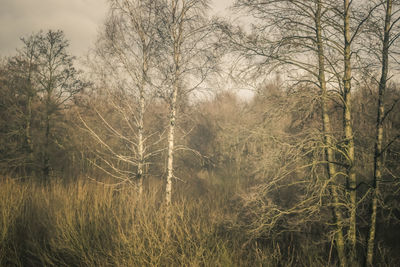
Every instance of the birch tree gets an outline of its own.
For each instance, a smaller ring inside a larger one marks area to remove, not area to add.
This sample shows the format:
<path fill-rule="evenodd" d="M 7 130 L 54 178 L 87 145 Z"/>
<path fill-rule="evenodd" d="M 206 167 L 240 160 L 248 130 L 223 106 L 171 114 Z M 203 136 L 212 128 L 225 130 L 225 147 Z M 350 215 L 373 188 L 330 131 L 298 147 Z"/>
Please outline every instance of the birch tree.
<path fill-rule="evenodd" d="M 260 71 L 268 72 L 282 66 L 292 66 L 284 70 L 289 73 L 288 78 L 300 83 L 319 84 L 321 100 L 322 130 L 324 138 L 324 148 L 328 177 L 332 182 L 331 193 L 333 200 L 332 204 L 337 228 L 336 235 L 336 240 L 338 255 L 343 266 L 347 265 L 347 257 L 353 266 L 359 262 L 357 255 L 357 209 L 358 201 L 357 190 L 359 186 L 356 175 L 356 160 L 352 112 L 352 84 L 355 80 L 356 75 L 353 71 L 354 67 L 359 68 L 361 53 L 361 34 L 365 28 L 366 23 L 380 4 L 361 1 L 350 1 L 344 0 L 341 7 L 336 2 L 322 1 L 237 1 L 235 7 L 247 9 L 255 20 L 251 34 L 246 34 L 242 31 L 238 31 L 234 34 L 228 33 L 228 41 L 232 44 L 233 50 L 238 52 L 245 60 L 252 59 L 250 67 L 246 67 L 245 75 L 251 70 L 250 77 L 259 77 Z M 329 91 L 338 93 L 335 100 L 340 102 L 343 108 L 343 138 L 332 135 L 329 114 L 329 100 L 334 98 Z M 346 181 L 345 188 L 340 184 L 335 185 L 340 177 L 344 177 Z M 294 77 L 299 73 L 307 73 L 311 79 Z M 346 195 L 346 200 L 340 200 L 342 194 Z M 342 214 L 340 207 L 346 207 Z M 344 188 L 336 194 L 338 188 Z"/>
<path fill-rule="evenodd" d="M 343 18 L 344 24 L 343 28 L 344 40 L 344 46 L 343 50 L 344 62 L 343 87 L 343 105 L 344 109 L 343 114 L 343 119 L 345 139 L 345 148 L 348 164 L 347 170 L 348 187 L 350 190 L 350 198 L 351 202 L 350 215 L 349 237 L 350 249 L 350 260 L 354 262 L 356 261 L 356 246 L 357 242 L 356 231 L 356 216 L 357 198 L 356 189 L 357 185 L 356 174 L 354 169 L 355 159 L 354 137 L 353 135 L 352 118 L 351 109 L 352 105 L 351 92 L 352 67 L 351 62 L 351 44 L 353 39 L 350 30 L 350 0 L 344 0 L 343 13 Z"/>
<path fill-rule="evenodd" d="M 168 207 L 171 203 L 172 195 L 172 180 L 177 177 L 174 174 L 174 153 L 176 149 L 176 130 L 180 101 L 186 96 L 201 86 L 211 71 L 214 69 L 216 57 L 214 45 L 210 40 L 211 33 L 210 26 L 206 17 L 206 12 L 208 8 L 208 1 L 204 0 L 173 0 L 169 1 L 162 1 L 164 9 L 163 16 L 163 22 L 164 26 L 160 28 L 161 39 L 165 42 L 163 60 L 166 64 L 161 64 L 162 68 L 164 82 L 159 95 L 166 100 L 169 107 L 169 117 L 167 141 L 168 142 L 167 155 L 167 164 L 166 191 L 165 202 Z"/>
<path fill-rule="evenodd" d="M 343 105 L 343 120 L 344 136 L 343 149 L 346 162 L 346 188 L 348 192 L 350 203 L 349 209 L 350 209 L 349 225 L 348 238 L 350 263 L 354 266 L 360 263 L 359 259 L 357 255 L 357 210 L 358 202 L 357 195 L 358 181 L 355 167 L 356 167 L 355 147 L 353 126 L 352 103 L 352 82 L 355 76 L 352 71 L 356 61 L 354 58 L 358 53 L 359 47 L 355 48 L 356 44 L 356 40 L 360 38 L 360 34 L 363 30 L 367 22 L 375 10 L 380 4 L 372 3 L 357 3 L 353 1 L 343 0 L 343 9 L 337 9 L 339 16 L 342 16 L 343 25 L 342 29 L 343 35 L 343 71 L 342 80 L 343 88 L 341 94 Z M 352 10 L 358 8 L 357 12 Z"/>
<path fill-rule="evenodd" d="M 383 11 L 379 13 L 371 23 L 372 33 L 377 34 L 381 45 L 381 53 L 380 57 L 381 67 L 381 74 L 378 85 L 378 95 L 376 127 L 374 150 L 374 167 L 372 187 L 372 194 L 371 213 L 369 227 L 369 232 L 367 240 L 366 261 L 368 266 L 373 266 L 374 262 L 374 254 L 376 239 L 377 218 L 378 202 L 380 194 L 380 185 L 383 177 L 384 167 L 383 155 L 388 147 L 384 145 L 384 121 L 388 113 L 385 112 L 385 98 L 388 80 L 390 71 L 389 66 L 389 62 L 390 52 L 392 47 L 400 36 L 398 24 L 400 18 L 398 14 L 399 10 L 398 2 L 391 0 L 386 0 L 381 2 Z M 380 29 L 377 33 L 376 29 Z M 385 14 L 382 16 L 378 15 Z"/>
<path fill-rule="evenodd" d="M 157 36 L 156 26 L 158 18 L 159 1 L 114 0 L 110 0 L 110 13 L 106 23 L 105 28 L 99 39 L 92 68 L 94 72 L 101 73 L 103 82 L 102 86 L 110 97 L 110 102 L 128 131 L 124 131 L 121 126 L 117 127 L 114 122 L 107 119 L 100 111 L 96 112 L 102 123 L 110 134 L 123 141 L 128 143 L 128 150 L 124 152 L 120 149 L 112 149 L 104 137 L 100 136 L 93 127 L 85 123 L 86 127 L 94 138 L 106 147 L 113 160 L 124 162 L 130 166 L 127 171 L 122 169 L 105 157 L 101 157 L 104 163 L 109 166 L 114 177 L 118 178 L 121 182 L 132 182 L 136 184 L 140 195 L 141 194 L 143 181 L 146 167 L 149 157 L 153 155 L 155 151 L 150 151 L 149 132 L 145 127 L 145 118 L 147 107 L 151 104 L 154 97 L 154 92 L 152 82 L 155 78 L 155 68 L 157 50 L 160 44 Z"/>
<path fill-rule="evenodd" d="M 329 112 L 330 101 L 333 92 L 329 92 L 329 88 L 333 89 L 335 76 L 331 64 L 335 64 L 335 60 L 329 57 L 325 50 L 327 46 L 329 54 L 338 53 L 334 48 L 332 52 L 333 44 L 327 35 L 335 29 L 330 23 L 334 15 L 328 2 L 318 0 L 308 1 L 236 1 L 235 7 L 239 9 L 244 8 L 257 20 L 253 25 L 252 33 L 248 35 L 242 32 L 231 33 L 226 27 L 224 30 L 232 49 L 245 59 L 254 59 L 250 63 L 250 67 L 240 73 L 250 73 L 248 77 L 255 79 L 260 78 L 260 73 L 268 73 L 281 68 L 289 73 L 287 79 L 292 79 L 295 84 L 300 83 L 319 86 L 319 98 L 321 109 L 320 113 L 322 126 L 321 130 L 324 141 L 323 148 L 325 156 L 325 164 L 327 171 L 327 179 L 332 197 L 331 207 L 336 227 L 335 231 L 335 241 L 341 266 L 347 266 L 347 260 L 344 233 L 344 219 L 341 208 L 342 204 L 338 184 L 340 174 L 337 170 L 335 157 L 336 151 L 335 135 L 332 129 Z M 326 64 L 327 60 L 329 64 L 327 68 Z M 261 74 L 261 80 L 265 79 Z"/>

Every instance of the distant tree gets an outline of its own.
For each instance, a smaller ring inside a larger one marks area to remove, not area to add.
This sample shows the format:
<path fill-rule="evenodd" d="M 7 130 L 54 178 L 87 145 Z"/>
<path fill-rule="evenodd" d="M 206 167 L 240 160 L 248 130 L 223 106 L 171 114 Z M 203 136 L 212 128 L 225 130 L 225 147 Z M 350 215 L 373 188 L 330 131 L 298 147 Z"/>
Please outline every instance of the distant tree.
<path fill-rule="evenodd" d="M 3 137 L 8 146 L 12 145 L 14 148 L 9 147 L 7 154 L 2 153 L 5 158 L 3 160 L 8 163 L 6 168 L 10 171 L 13 169 L 18 170 L 25 176 L 32 176 L 37 166 L 36 158 L 34 154 L 34 146 L 32 138 L 33 109 L 34 101 L 37 102 L 38 90 L 35 81 L 37 68 L 38 42 L 37 36 L 32 36 L 28 38 L 20 38 L 24 44 L 22 49 L 18 50 L 17 55 L 7 59 L 2 67 L 2 82 L 1 86 L 2 102 L 2 117 L 7 120 L 4 122 L 3 133 Z"/>
<path fill-rule="evenodd" d="M 8 129 L 5 134 L 14 146 L 8 153 L 7 159 L 9 170 L 13 168 L 22 171 L 25 177 L 43 175 L 44 180 L 48 180 L 51 167 L 50 162 L 51 154 L 50 147 L 62 148 L 61 135 L 53 130 L 58 122 L 54 117 L 72 104 L 71 98 L 83 89 L 87 84 L 79 79 L 79 73 L 73 66 L 74 57 L 68 54 L 67 49 L 69 45 L 62 31 L 51 31 L 47 33 L 40 32 L 22 39 L 23 47 L 19 49 L 17 55 L 8 59 L 2 70 L 2 92 L 5 101 L 3 107 L 7 114 L 15 119 L 8 123 Z"/>
<path fill-rule="evenodd" d="M 57 112 L 70 106 L 72 97 L 88 85 L 79 78 L 79 73 L 73 65 L 75 57 L 71 56 L 67 51 L 69 44 L 61 30 L 55 31 L 51 30 L 46 33 L 40 32 L 29 38 L 37 39 L 37 52 L 35 55 L 36 68 L 35 73 L 35 82 L 40 100 L 43 104 L 44 108 L 42 121 L 44 128 L 44 141 L 42 155 L 42 171 L 44 180 L 48 181 L 51 168 L 50 161 L 50 144 L 56 137 L 52 136 L 53 130 L 53 123 L 55 123 L 55 116 Z M 26 43 L 27 49 L 32 44 Z"/>

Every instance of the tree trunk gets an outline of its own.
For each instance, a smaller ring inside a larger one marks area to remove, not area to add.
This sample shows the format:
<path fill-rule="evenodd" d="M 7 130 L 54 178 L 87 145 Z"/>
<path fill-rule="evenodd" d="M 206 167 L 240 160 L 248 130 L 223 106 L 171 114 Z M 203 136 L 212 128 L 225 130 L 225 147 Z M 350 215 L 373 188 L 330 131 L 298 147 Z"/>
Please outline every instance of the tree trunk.
<path fill-rule="evenodd" d="M 322 117 L 323 135 L 324 135 L 325 155 L 327 162 L 327 168 L 328 178 L 331 182 L 330 191 L 333 197 L 333 215 L 336 226 L 336 232 L 335 239 L 336 247 L 341 267 L 342 266 L 347 266 L 347 262 L 343 232 L 343 218 L 339 206 L 339 199 L 337 191 L 337 187 L 334 180 L 337 174 L 334 163 L 335 161 L 334 156 L 333 145 L 331 134 L 332 134 L 331 130 L 330 119 L 327 106 L 328 102 L 325 73 L 325 66 L 324 49 L 322 39 L 321 12 L 321 0 L 317 0 L 317 10 L 315 19 L 316 27 L 317 50 L 318 54 L 318 65 L 319 69 L 318 76 L 320 86 L 321 94 Z"/>
<path fill-rule="evenodd" d="M 168 149 L 167 170 L 167 175 L 166 196 L 166 203 L 169 207 L 171 203 L 172 189 L 173 168 L 174 146 L 174 137 L 176 118 L 176 108 L 177 92 L 177 88 L 174 88 L 173 94 L 170 105 L 170 119 L 169 123 L 168 142 Z"/>
<path fill-rule="evenodd" d="M 49 181 L 50 167 L 49 157 L 50 151 L 49 153 L 50 139 L 50 101 L 51 97 L 50 96 L 50 92 L 48 92 L 48 95 L 46 100 L 45 129 L 45 140 L 44 149 L 43 166 L 42 170 L 43 174 L 43 180 L 46 185 Z"/>
<path fill-rule="evenodd" d="M 376 228 L 376 223 L 378 203 L 378 199 L 380 187 L 380 182 L 382 178 L 383 160 L 382 153 L 383 134 L 384 106 L 384 100 L 388 71 L 390 32 L 391 17 L 392 9 L 392 0 L 386 0 L 385 26 L 384 27 L 384 36 L 382 52 L 382 65 L 381 76 L 379 86 L 379 91 L 377 112 L 376 135 L 374 157 L 374 166 L 373 189 L 371 208 L 371 213 L 369 229 L 369 234 L 367 242 L 367 247 L 366 260 L 368 266 L 373 266 L 373 262 Z"/>
<path fill-rule="evenodd" d="M 34 47 L 32 47 L 29 56 L 29 62 L 28 79 L 27 83 L 28 89 L 27 96 L 28 94 L 27 105 L 27 110 L 26 121 L 25 134 L 28 156 L 28 164 L 29 176 L 35 176 L 34 156 L 33 151 L 33 145 L 31 133 L 32 113 L 32 101 L 34 97 L 35 93 L 32 83 L 33 62 L 34 60 L 33 51 Z M 27 168 L 27 166 L 24 167 Z"/>
<path fill-rule="evenodd" d="M 31 134 L 31 130 L 32 110 L 32 98 L 30 94 L 28 91 L 27 110 L 25 130 L 25 140 L 27 148 L 28 156 L 28 166 L 24 167 L 28 169 L 28 175 L 30 176 L 34 175 L 34 163 L 33 146 Z"/>
<path fill-rule="evenodd" d="M 141 197 L 143 190 L 143 179 L 144 169 L 143 171 L 144 165 L 144 141 L 143 139 L 144 121 L 145 99 L 144 98 L 143 87 L 140 92 L 140 102 L 139 104 L 140 106 L 138 126 L 138 156 L 139 158 L 137 170 L 137 185 L 139 194 Z"/>
<path fill-rule="evenodd" d="M 169 100 L 170 116 L 168 138 L 168 148 L 167 171 L 166 199 L 167 206 L 170 206 L 171 202 L 172 192 L 172 178 L 174 177 L 173 170 L 174 144 L 174 139 L 175 129 L 177 110 L 177 103 L 178 95 L 180 88 L 180 82 L 181 52 L 182 40 L 184 21 L 186 9 L 185 2 L 183 1 L 183 5 L 178 12 L 178 2 L 175 0 L 172 3 L 172 16 L 171 35 L 173 43 L 173 58 L 174 62 L 173 85 L 173 90 Z"/>
<path fill-rule="evenodd" d="M 143 50 L 142 67 L 142 75 L 140 83 L 139 94 L 139 109 L 138 132 L 138 157 L 139 159 L 137 169 L 137 184 L 139 196 L 142 196 L 143 191 L 144 161 L 144 152 L 145 154 L 144 147 L 144 124 L 145 102 L 145 97 L 144 93 L 148 68 L 147 61 L 147 53 Z M 146 45 L 144 34 L 139 29 L 139 34 L 141 38 L 143 49 Z"/>
<path fill-rule="evenodd" d="M 350 199 L 350 212 L 348 237 L 349 249 L 349 256 L 353 266 L 357 265 L 356 244 L 357 246 L 356 227 L 357 198 L 356 189 L 357 185 L 356 174 L 354 169 L 355 153 L 353 131 L 352 125 L 351 110 L 352 106 L 351 99 L 351 80 L 352 76 L 351 69 L 351 48 L 350 25 L 350 4 L 349 0 L 344 0 L 344 69 L 343 84 L 344 88 L 343 97 L 344 105 L 343 118 L 345 138 L 345 148 L 347 159 L 347 188 Z"/>

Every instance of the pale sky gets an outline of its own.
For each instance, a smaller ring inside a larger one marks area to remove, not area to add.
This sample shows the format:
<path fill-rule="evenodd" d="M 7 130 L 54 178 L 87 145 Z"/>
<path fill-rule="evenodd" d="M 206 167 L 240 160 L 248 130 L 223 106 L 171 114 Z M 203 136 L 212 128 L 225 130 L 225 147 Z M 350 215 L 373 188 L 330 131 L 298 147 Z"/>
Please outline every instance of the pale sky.
<path fill-rule="evenodd" d="M 98 30 L 103 21 L 107 11 L 107 7 L 106 0 L 0 0 L 0 56 L 9 56 L 15 54 L 16 48 L 21 46 L 20 37 L 27 36 L 40 30 L 46 31 L 50 29 L 62 29 L 70 43 L 70 51 L 73 55 L 80 56 L 84 55 L 93 44 L 96 38 Z M 212 13 L 217 14 L 222 14 L 226 8 L 230 6 L 234 0 L 212 0 Z"/>

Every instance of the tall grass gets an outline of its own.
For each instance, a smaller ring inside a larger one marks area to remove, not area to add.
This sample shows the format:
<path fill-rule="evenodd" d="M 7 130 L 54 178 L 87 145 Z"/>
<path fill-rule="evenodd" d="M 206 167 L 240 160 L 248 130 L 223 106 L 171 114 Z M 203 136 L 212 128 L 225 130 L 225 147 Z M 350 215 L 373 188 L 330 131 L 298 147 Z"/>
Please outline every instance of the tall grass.
<path fill-rule="evenodd" d="M 147 185 L 151 189 L 139 198 L 133 188 L 125 187 L 118 189 L 81 179 L 75 183 L 64 184 L 60 182 L 54 182 L 46 186 L 31 182 L 16 182 L 9 179 L 0 180 L 0 266 L 327 266 L 328 256 L 324 249 L 306 244 L 296 248 L 288 241 L 285 246 L 260 240 L 246 242 L 246 233 L 239 228 L 233 231 L 231 227 L 226 227 L 237 215 L 231 207 L 239 204 L 232 201 L 230 189 L 222 187 L 201 191 L 189 186 L 181 188 L 174 192 L 175 198 L 171 207 L 170 224 L 166 223 L 167 214 L 162 202 L 162 187 L 160 182 Z"/>
<path fill-rule="evenodd" d="M 0 262 L 1 266 L 165 266 L 230 266 L 232 262 L 224 241 L 218 239 L 215 235 L 216 216 L 210 201 L 189 201 L 179 195 L 171 208 L 172 218 L 167 229 L 165 207 L 160 203 L 159 190 L 153 190 L 138 198 L 135 191 L 128 187 L 117 190 L 103 185 L 81 181 L 74 184 L 65 185 L 54 183 L 45 187 L 34 183 L 19 183 L 5 179 L 0 186 L 0 207 L 1 217 Z"/>

